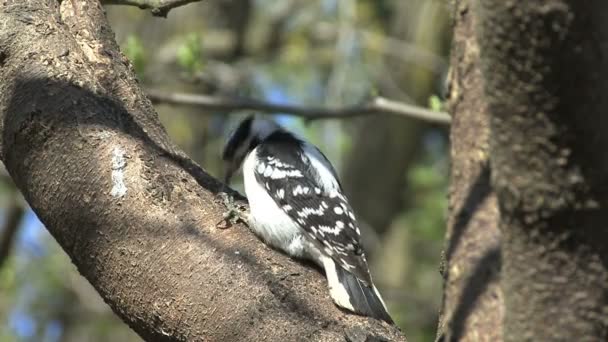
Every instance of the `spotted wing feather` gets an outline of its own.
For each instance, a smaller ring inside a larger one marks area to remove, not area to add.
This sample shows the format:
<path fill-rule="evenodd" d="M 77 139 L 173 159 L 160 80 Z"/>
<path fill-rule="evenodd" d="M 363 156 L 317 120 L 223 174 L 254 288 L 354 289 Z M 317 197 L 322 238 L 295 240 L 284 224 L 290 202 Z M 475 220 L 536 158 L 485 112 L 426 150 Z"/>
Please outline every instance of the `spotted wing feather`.
<path fill-rule="evenodd" d="M 324 179 L 318 167 L 307 156 L 303 142 L 298 140 L 287 132 L 278 132 L 267 138 L 257 149 L 258 166 L 255 172 L 256 180 L 263 185 L 275 202 L 291 219 L 295 221 L 315 245 L 347 271 L 352 273 L 367 284 L 371 284 L 371 281 L 364 253 L 360 245 L 360 232 L 352 209 L 342 191 L 331 165 L 326 162 L 333 179 Z M 325 158 L 320 151 L 316 150 L 322 158 Z"/>

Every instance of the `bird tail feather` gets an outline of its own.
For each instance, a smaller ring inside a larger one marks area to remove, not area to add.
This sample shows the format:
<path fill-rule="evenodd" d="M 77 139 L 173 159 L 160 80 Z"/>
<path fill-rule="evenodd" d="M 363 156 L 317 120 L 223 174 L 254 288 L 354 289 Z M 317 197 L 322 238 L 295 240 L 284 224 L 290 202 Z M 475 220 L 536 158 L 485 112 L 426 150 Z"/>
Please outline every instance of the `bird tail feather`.
<path fill-rule="evenodd" d="M 351 273 L 347 271 L 332 261 L 330 266 L 325 262 L 327 277 L 332 298 L 337 305 L 359 314 L 375 318 L 393 324 L 394 323 L 388 312 L 385 304 L 376 288 L 373 284 L 366 284 Z"/>

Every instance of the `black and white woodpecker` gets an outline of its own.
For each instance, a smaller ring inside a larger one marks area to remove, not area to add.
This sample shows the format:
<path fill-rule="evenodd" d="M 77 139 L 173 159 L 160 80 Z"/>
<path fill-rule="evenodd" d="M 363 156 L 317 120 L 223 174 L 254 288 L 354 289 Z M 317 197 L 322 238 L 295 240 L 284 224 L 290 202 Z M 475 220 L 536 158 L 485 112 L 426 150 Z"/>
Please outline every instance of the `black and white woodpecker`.
<path fill-rule="evenodd" d="M 228 140 L 223 152 L 223 158 L 227 165 L 225 182 L 229 183 L 233 173 L 243 166 L 244 185 L 251 211 L 247 220 L 251 228 L 263 241 L 293 257 L 312 260 L 325 270 L 331 297 L 338 306 L 359 314 L 376 318 L 393 324 L 393 322 L 379 293 L 372 281 L 365 255 L 360 243 L 360 230 L 351 207 L 343 191 L 333 166 L 318 148 L 287 131 L 271 120 L 249 117 L 240 123 Z"/>

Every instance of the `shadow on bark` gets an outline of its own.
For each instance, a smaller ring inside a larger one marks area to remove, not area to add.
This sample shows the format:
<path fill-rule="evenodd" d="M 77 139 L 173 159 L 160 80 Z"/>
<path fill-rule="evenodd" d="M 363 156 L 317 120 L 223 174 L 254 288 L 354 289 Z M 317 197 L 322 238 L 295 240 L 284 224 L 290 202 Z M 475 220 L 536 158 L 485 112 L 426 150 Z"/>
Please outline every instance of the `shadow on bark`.
<path fill-rule="evenodd" d="M 169 150 L 163 147 L 152 137 L 146 131 L 120 103 L 102 94 L 96 94 L 70 83 L 64 83 L 46 79 L 28 78 L 26 77 L 15 82 L 15 95 L 11 100 L 7 113 L 4 117 L 5 131 L 9 126 L 10 122 L 15 121 L 12 116 L 20 116 L 16 112 L 22 111 L 23 107 L 27 108 L 27 103 L 36 102 L 52 105 L 47 112 L 55 108 L 59 113 L 67 107 L 71 105 L 74 99 L 87 101 L 92 111 L 98 111 L 103 108 L 107 114 L 103 116 L 92 113 L 88 115 L 81 115 L 75 120 L 65 119 L 60 121 L 68 125 L 83 126 L 87 125 L 105 127 L 111 130 L 115 130 L 130 136 L 141 142 L 160 157 L 165 158 L 189 173 L 199 184 L 202 188 L 216 194 L 221 191 L 232 191 L 229 187 L 225 187 L 222 183 L 208 176 L 202 168 L 186 155 Z M 9 146 L 13 141 L 7 141 L 11 136 L 4 134 L 2 147 Z M 27 114 L 32 118 L 43 113 L 32 112 Z M 56 119 L 49 115 L 49 123 Z M 245 199 L 237 193 L 231 192 L 241 199 Z M 36 98 L 32 100 L 30 94 L 35 94 Z M 20 94 L 28 94 L 26 98 Z M 44 128 L 44 121 L 40 123 Z M 3 148 L 3 156 L 6 153 Z"/>
<path fill-rule="evenodd" d="M 448 248 L 446 252 L 446 260 L 452 260 L 453 252 L 457 249 L 470 221 L 477 210 L 491 193 L 490 178 L 490 166 L 486 163 L 482 168 L 476 180 L 472 186 L 460 211 L 456 216 L 457 218 L 454 226 L 453 231 Z"/>
<path fill-rule="evenodd" d="M 490 182 L 491 172 L 488 162 L 478 165 L 478 175 L 471 179 L 468 192 L 462 195 L 463 199 L 454 208 L 454 221 L 445 254 L 446 266 L 442 271 L 447 286 L 457 286 L 457 290 L 450 292 L 451 302 L 450 306 L 444 309 L 445 321 L 440 323 L 437 341 L 455 341 L 475 339 L 471 334 L 471 329 L 477 329 L 481 332 L 489 328 L 489 323 L 485 321 L 488 315 L 483 315 L 482 321 L 469 321 L 479 319 L 479 313 L 491 302 L 483 302 L 490 298 L 495 298 L 496 294 L 487 291 L 492 291 L 491 286 L 495 286 L 499 276 L 502 262 L 499 242 L 491 238 L 491 230 L 495 229 L 493 222 L 486 217 L 486 212 L 492 191 Z"/>
<path fill-rule="evenodd" d="M 487 251 L 485 255 L 481 258 L 472 272 L 464 288 L 454 312 L 453 319 L 450 323 L 451 341 L 460 341 L 464 331 L 466 321 L 475 308 L 477 301 L 486 290 L 487 286 L 499 276 L 501 264 L 501 253 L 499 248 L 494 248 Z"/>

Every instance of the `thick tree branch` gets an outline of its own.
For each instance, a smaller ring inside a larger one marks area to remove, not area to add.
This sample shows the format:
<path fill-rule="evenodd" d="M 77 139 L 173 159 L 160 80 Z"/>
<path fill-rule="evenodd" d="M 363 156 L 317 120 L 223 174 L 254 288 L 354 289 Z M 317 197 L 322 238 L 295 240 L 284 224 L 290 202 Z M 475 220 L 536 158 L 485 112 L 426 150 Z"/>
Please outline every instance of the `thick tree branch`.
<path fill-rule="evenodd" d="M 120 53 L 98 1 L 7 0 L 0 3 L 0 108 L 0 155 L 15 183 L 38 216 L 75 264 L 117 314 L 145 339 L 151 341 L 345 341 L 345 335 L 354 340 L 405 340 L 398 329 L 381 322 L 341 311 L 331 302 L 324 277 L 318 272 L 266 247 L 242 225 L 223 230 L 216 228 L 225 208 L 217 193 L 225 188 L 186 156 L 168 138 L 151 104 L 139 87 L 128 62 Z"/>
<path fill-rule="evenodd" d="M 310 119 L 344 118 L 375 114 L 388 114 L 409 117 L 434 123 L 447 125 L 452 120 L 447 113 L 434 111 L 380 97 L 375 98 L 368 103 L 364 105 L 340 108 L 310 107 L 278 104 L 246 98 L 213 96 L 182 93 L 168 93 L 156 90 L 148 90 L 148 96 L 153 103 L 162 103 L 199 106 L 205 109 L 221 111 L 250 110 L 272 113 L 284 113 Z"/>
<path fill-rule="evenodd" d="M 139 7 L 141 9 L 150 9 L 153 15 L 162 17 L 166 17 L 169 11 L 173 9 L 190 3 L 202 1 L 200 0 L 102 0 L 102 3 L 110 5 L 127 5 Z"/>

